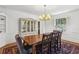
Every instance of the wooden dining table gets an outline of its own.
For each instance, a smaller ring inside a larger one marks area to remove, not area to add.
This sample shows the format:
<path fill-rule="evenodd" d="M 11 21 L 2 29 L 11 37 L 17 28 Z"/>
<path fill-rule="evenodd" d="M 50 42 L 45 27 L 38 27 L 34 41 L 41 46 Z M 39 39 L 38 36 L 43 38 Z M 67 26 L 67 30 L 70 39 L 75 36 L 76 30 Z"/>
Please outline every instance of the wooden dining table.
<path fill-rule="evenodd" d="M 32 54 L 35 54 L 36 53 L 36 49 L 35 46 L 36 46 L 38 42 L 42 41 L 42 38 L 43 34 L 39 34 L 41 35 L 36 35 L 24 36 L 24 38 L 25 42 L 26 42 L 30 45 L 32 45 Z"/>

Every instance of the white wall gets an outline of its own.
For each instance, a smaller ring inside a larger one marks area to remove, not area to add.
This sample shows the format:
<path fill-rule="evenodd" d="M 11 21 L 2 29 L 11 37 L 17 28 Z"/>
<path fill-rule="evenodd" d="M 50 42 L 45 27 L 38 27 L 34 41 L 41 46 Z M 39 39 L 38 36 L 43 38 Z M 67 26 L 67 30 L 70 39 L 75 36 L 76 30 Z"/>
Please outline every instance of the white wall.
<path fill-rule="evenodd" d="M 19 11 L 9 9 L 0 7 L 0 12 L 1 16 L 3 13 L 6 17 L 6 33 L 0 33 L 0 47 L 4 46 L 6 44 L 10 43 L 15 42 L 15 34 L 18 33 L 18 22 L 19 18 L 34 18 L 32 19 L 38 20 L 36 15 L 34 15 L 27 13 Z"/>
<path fill-rule="evenodd" d="M 54 25 L 53 24 L 53 18 L 47 21 L 46 22 L 45 29 L 46 33 L 51 32 L 53 32 Z"/>
<path fill-rule="evenodd" d="M 67 17 L 67 21 L 66 30 L 63 34 L 62 38 L 68 40 L 72 41 L 77 42 L 79 43 L 79 10 L 76 10 L 69 12 L 56 15 L 55 15 L 54 19 L 65 17 Z"/>
<path fill-rule="evenodd" d="M 53 31 L 53 27 L 54 27 L 53 23 L 53 19 L 51 19 L 47 21 L 41 21 L 41 25 L 40 25 L 41 27 L 41 31 L 39 32 L 44 33 L 48 33 Z"/>

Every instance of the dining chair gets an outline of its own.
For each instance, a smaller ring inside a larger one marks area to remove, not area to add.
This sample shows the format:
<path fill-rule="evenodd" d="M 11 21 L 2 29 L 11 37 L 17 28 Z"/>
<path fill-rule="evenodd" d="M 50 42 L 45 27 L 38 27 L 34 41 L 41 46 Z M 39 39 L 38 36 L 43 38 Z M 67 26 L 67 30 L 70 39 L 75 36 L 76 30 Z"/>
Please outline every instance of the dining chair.
<path fill-rule="evenodd" d="M 42 54 L 49 54 L 50 52 L 50 35 L 48 34 L 43 34 L 42 41 Z"/>
<path fill-rule="evenodd" d="M 54 47 L 55 53 L 60 53 L 61 49 L 61 40 L 62 32 L 57 30 L 54 30 L 52 36 L 54 44 Z"/>
<path fill-rule="evenodd" d="M 36 49 L 36 54 L 42 54 L 42 41 L 41 41 L 37 43 L 35 47 Z"/>
<path fill-rule="evenodd" d="M 18 35 L 20 34 L 16 34 L 15 37 L 17 46 L 20 54 L 30 54 L 32 50 L 31 47 L 33 46 L 28 45 L 27 44 L 26 49 L 22 42 L 22 40 L 20 36 Z"/>
<path fill-rule="evenodd" d="M 51 54 L 55 54 L 57 50 L 57 42 L 56 38 L 57 40 L 56 33 L 51 33 L 51 43 L 50 41 L 51 49 L 50 47 Z"/>

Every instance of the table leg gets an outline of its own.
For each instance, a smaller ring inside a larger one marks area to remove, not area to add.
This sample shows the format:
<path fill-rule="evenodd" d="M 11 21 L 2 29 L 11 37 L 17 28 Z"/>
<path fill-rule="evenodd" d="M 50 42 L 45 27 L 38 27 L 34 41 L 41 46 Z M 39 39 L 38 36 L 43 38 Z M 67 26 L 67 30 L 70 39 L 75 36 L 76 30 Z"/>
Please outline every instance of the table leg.
<path fill-rule="evenodd" d="M 35 44 L 33 44 L 32 49 L 32 54 L 36 54 L 36 51 Z"/>

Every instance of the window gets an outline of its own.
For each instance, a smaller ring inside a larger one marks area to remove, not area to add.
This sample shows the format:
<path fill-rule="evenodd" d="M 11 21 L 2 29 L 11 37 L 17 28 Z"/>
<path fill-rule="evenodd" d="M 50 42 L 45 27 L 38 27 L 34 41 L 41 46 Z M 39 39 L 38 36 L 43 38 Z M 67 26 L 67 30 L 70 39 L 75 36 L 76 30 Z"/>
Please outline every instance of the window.
<path fill-rule="evenodd" d="M 60 19 L 56 19 L 56 28 L 61 30 L 64 31 L 65 31 L 66 22 L 66 18 L 58 18 Z"/>
<path fill-rule="evenodd" d="M 35 24 L 36 26 L 36 21 L 34 21 L 33 24 L 34 24 L 33 29 L 33 31 L 37 30 L 34 28 L 36 28 Z"/>
<path fill-rule="evenodd" d="M 30 32 L 30 21 L 27 21 L 27 32 Z"/>
<path fill-rule="evenodd" d="M 36 28 L 36 20 L 30 19 L 20 18 L 19 23 L 19 30 L 20 34 L 23 34 L 35 32 Z"/>
<path fill-rule="evenodd" d="M 0 15 L 0 33 L 7 31 L 6 30 L 6 17 L 2 15 Z"/>
<path fill-rule="evenodd" d="M 34 24 L 33 26 L 34 21 L 31 21 L 31 32 L 33 32 L 33 28 Z"/>

